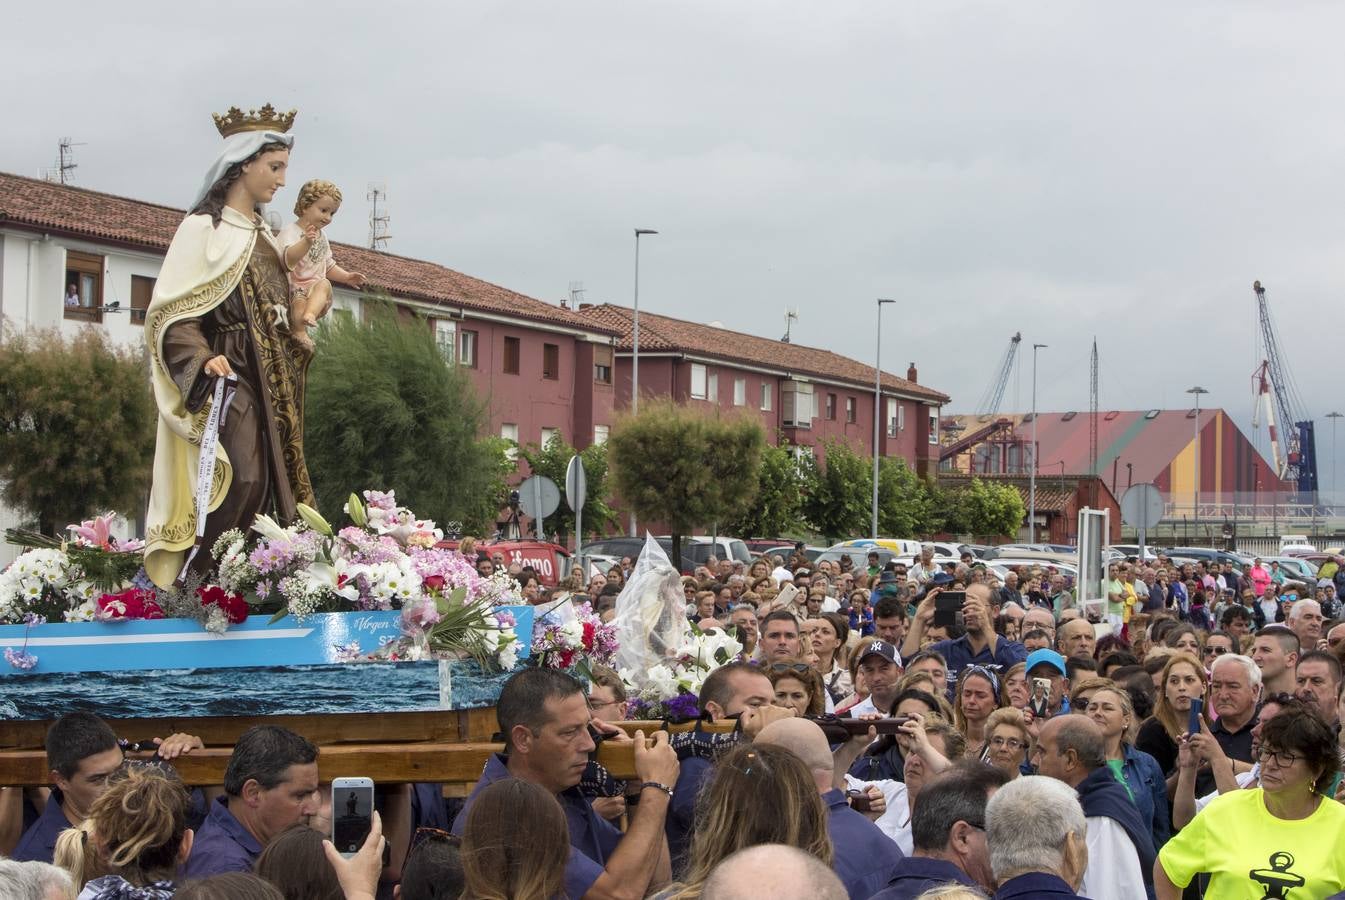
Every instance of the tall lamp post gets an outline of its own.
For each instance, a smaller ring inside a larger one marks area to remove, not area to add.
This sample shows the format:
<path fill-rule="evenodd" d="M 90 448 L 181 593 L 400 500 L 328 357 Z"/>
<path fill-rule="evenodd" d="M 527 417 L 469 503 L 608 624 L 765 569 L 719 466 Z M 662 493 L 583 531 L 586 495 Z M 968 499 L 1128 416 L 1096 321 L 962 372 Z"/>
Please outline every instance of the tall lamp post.
<path fill-rule="evenodd" d="M 1332 424 L 1332 467 L 1331 490 L 1333 495 L 1338 493 L 1338 483 L 1336 479 L 1337 472 L 1336 463 L 1337 454 L 1336 447 L 1336 427 L 1337 421 L 1341 418 L 1345 418 L 1345 414 L 1336 411 L 1326 414 L 1325 418 L 1330 419 Z"/>
<path fill-rule="evenodd" d="M 1048 348 L 1046 344 L 1033 343 L 1032 397 L 1031 401 L 1032 407 L 1031 451 L 1032 461 L 1030 472 L 1029 533 L 1029 544 L 1036 543 L 1036 504 L 1035 485 L 1038 466 L 1036 390 L 1037 384 L 1037 354 L 1039 349 Z"/>
<path fill-rule="evenodd" d="M 1195 401 L 1194 448 L 1193 518 L 1194 522 L 1198 532 L 1199 520 L 1199 507 L 1198 507 L 1200 487 L 1200 396 L 1210 392 L 1200 386 L 1194 386 L 1185 392 L 1194 395 Z"/>
<path fill-rule="evenodd" d="M 639 253 L 641 236 L 658 234 L 657 230 L 636 228 L 634 232 L 635 241 L 632 351 L 632 386 L 631 407 L 632 415 L 638 415 L 639 383 Z M 631 535 L 636 535 L 636 514 L 632 511 L 629 518 Z"/>
<path fill-rule="evenodd" d="M 871 527 L 871 539 L 878 539 L 879 475 L 879 429 L 883 414 L 881 407 L 881 334 L 882 309 L 884 305 L 894 303 L 893 299 L 877 298 L 877 346 L 875 364 L 875 374 L 873 452 Z"/>

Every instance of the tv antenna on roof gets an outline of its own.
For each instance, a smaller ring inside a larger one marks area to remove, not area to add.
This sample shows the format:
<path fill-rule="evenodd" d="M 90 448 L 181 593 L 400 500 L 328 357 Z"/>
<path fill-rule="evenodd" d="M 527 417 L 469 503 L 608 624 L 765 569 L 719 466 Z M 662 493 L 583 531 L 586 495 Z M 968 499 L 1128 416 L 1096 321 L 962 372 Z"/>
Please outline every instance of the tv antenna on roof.
<path fill-rule="evenodd" d="M 73 183 L 73 172 L 77 167 L 73 157 L 73 146 L 86 146 L 85 142 L 74 142 L 71 137 L 62 137 L 59 142 L 59 156 L 57 166 L 43 170 L 43 178 L 50 182 L 64 185 Z"/>
<path fill-rule="evenodd" d="M 385 244 L 393 238 L 389 232 L 390 215 L 384 210 L 380 215 L 379 206 L 380 200 L 386 202 L 387 196 L 386 183 L 375 183 L 371 182 L 368 186 L 367 199 L 373 202 L 369 218 L 369 248 L 377 251 L 383 250 Z"/>
<path fill-rule="evenodd" d="M 578 309 L 583 301 L 585 290 L 583 281 L 571 281 L 569 284 L 568 295 L 567 299 L 562 301 L 562 307 L 569 309 Z"/>
<path fill-rule="evenodd" d="M 799 314 L 797 307 L 791 307 L 786 310 L 785 316 L 786 320 L 786 330 L 785 335 L 781 338 L 782 342 L 787 343 L 791 343 L 791 332 L 792 322 L 798 320 Z"/>

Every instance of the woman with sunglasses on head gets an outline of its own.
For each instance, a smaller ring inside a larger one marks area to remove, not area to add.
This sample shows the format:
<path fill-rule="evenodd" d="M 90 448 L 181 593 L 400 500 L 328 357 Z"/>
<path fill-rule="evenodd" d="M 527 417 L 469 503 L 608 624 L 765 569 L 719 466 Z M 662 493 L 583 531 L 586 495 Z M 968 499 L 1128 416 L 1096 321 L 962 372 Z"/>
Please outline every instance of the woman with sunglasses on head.
<path fill-rule="evenodd" d="M 1340 853 L 1340 840 L 1345 831 L 1345 806 L 1326 795 L 1340 766 L 1333 729 L 1313 712 L 1275 716 L 1261 726 L 1259 753 L 1260 786 L 1221 794 L 1163 847 L 1154 870 L 1157 900 L 1177 900 L 1198 873 L 1209 873 L 1205 897 L 1286 897 L 1325 898 L 1345 889 L 1345 854 Z"/>
<path fill-rule="evenodd" d="M 958 679 L 953 706 L 955 727 L 965 736 L 970 754 L 979 757 L 985 749 L 987 737 L 986 724 L 991 714 L 1001 706 L 999 677 L 988 668 L 978 665 L 972 665 L 965 668 Z"/>
<path fill-rule="evenodd" d="M 824 714 L 826 709 L 826 692 L 819 672 L 806 662 L 798 660 L 778 660 L 766 667 L 765 672 L 775 691 L 775 706 L 792 709 L 799 716 L 819 716 Z"/>
<path fill-rule="evenodd" d="M 1208 689 L 1208 676 L 1203 664 L 1198 658 L 1187 653 L 1177 652 L 1168 657 L 1159 677 L 1160 688 L 1153 716 L 1142 723 L 1136 737 L 1135 746 L 1153 757 L 1164 771 L 1169 797 L 1173 794 L 1177 780 L 1178 742 L 1189 729 L 1189 718 L 1193 700 L 1199 699 L 1203 702 Z M 1209 722 L 1208 708 L 1202 712 L 1202 720 Z"/>

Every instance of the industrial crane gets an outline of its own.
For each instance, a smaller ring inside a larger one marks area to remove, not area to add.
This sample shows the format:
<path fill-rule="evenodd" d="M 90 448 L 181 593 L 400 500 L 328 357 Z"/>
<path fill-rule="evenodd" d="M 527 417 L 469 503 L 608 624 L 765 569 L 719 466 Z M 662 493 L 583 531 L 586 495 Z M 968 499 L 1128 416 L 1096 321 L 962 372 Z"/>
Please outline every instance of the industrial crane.
<path fill-rule="evenodd" d="M 1306 411 L 1282 359 L 1278 337 L 1265 295 L 1265 289 L 1259 281 L 1255 281 L 1253 287 L 1257 299 L 1264 358 L 1253 374 L 1253 387 L 1257 397 L 1253 415 L 1253 428 L 1259 427 L 1263 407 L 1270 439 L 1272 454 L 1278 477 L 1294 482 L 1298 493 L 1315 496 L 1318 488 L 1318 474 L 1313 421 Z"/>
<path fill-rule="evenodd" d="M 1021 339 L 1021 333 L 1015 333 L 1011 338 L 1007 349 L 999 366 L 995 377 L 987 388 L 978 405 L 976 412 L 977 416 L 993 416 L 998 413 Z"/>

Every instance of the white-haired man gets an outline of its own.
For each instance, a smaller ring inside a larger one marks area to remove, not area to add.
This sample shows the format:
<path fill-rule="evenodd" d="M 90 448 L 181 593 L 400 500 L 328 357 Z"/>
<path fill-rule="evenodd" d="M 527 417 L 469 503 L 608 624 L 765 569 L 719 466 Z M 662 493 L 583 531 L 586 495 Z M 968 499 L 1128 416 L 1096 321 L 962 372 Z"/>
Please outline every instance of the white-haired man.
<path fill-rule="evenodd" d="M 1059 780 L 1043 776 L 1023 776 L 999 789 L 986 805 L 986 827 L 992 873 L 998 886 L 993 900 L 1067 900 L 1081 897 L 1076 893 L 1087 867 L 1086 820 L 1074 790 Z"/>
<path fill-rule="evenodd" d="M 1322 637 L 1322 629 L 1325 620 L 1319 603 L 1312 599 L 1297 600 L 1291 607 L 1288 616 L 1288 625 L 1299 637 L 1301 649 L 1305 652 L 1316 649 Z"/>
<path fill-rule="evenodd" d="M 778 844 L 762 844 L 738 851 L 720 862 L 711 872 L 700 895 L 703 900 L 757 900 L 762 897 L 769 897 L 773 900 L 848 900 L 846 890 L 837 875 L 818 859 L 796 848 Z"/>
<path fill-rule="evenodd" d="M 1257 724 L 1256 717 L 1257 704 L 1261 696 L 1262 673 L 1251 658 L 1238 654 L 1225 654 L 1216 658 L 1211 669 L 1209 689 L 1209 706 L 1217 718 L 1208 728 L 1229 760 L 1233 761 L 1234 773 L 1249 770 L 1255 761 L 1252 752 L 1253 730 Z M 1216 788 L 1214 774 L 1206 768 L 1197 777 L 1197 793 L 1201 796 Z"/>

